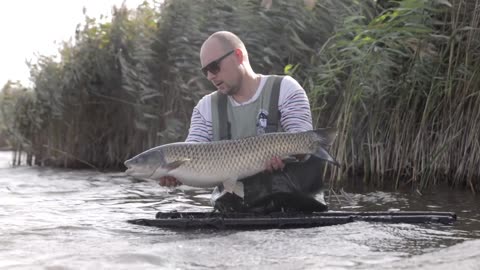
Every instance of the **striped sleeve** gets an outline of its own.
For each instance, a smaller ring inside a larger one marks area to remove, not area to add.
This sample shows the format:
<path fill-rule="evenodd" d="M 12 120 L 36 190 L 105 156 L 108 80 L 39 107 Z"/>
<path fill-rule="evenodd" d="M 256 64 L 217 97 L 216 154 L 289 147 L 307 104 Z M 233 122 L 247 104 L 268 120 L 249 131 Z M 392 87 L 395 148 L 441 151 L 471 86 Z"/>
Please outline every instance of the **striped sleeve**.
<path fill-rule="evenodd" d="M 279 108 L 281 115 L 280 123 L 283 129 L 288 132 L 299 132 L 313 129 L 312 123 L 312 119 L 309 101 L 305 91 L 296 80 L 291 77 L 287 76 L 282 81 L 279 103 Z"/>
<path fill-rule="evenodd" d="M 194 108 L 192 114 L 190 126 L 189 133 L 185 141 L 188 142 L 207 142 L 212 141 L 213 137 L 213 131 L 212 122 L 205 119 L 200 112 L 198 108 Z"/>

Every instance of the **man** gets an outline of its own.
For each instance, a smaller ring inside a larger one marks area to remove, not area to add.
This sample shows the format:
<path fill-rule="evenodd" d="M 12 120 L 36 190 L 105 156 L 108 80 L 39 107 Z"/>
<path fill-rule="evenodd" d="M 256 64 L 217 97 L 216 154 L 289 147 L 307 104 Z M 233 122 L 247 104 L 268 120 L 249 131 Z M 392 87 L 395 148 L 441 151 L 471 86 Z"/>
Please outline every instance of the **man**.
<path fill-rule="evenodd" d="M 244 44 L 235 34 L 225 31 L 213 33 L 203 44 L 200 51 L 202 71 L 217 89 L 214 93 L 204 96 L 193 110 L 187 142 L 204 142 L 228 139 L 234 139 L 258 135 L 268 132 L 284 131 L 289 132 L 307 131 L 312 129 L 312 122 L 309 101 L 304 90 L 296 80 L 289 76 L 280 77 L 274 76 L 267 76 L 255 73 L 251 67 L 247 51 Z M 325 210 L 326 206 L 312 199 L 311 195 L 319 190 L 321 186 L 321 162 L 312 157 L 305 162 L 287 165 L 278 157 L 273 157 L 265 166 L 266 172 L 238 181 L 244 191 L 243 197 L 236 194 L 226 193 L 222 187 L 216 187 L 212 197 L 212 202 L 215 208 L 227 211 L 239 211 L 248 210 L 273 211 L 286 208 L 315 208 L 312 210 Z M 182 184 L 172 177 L 165 177 L 159 180 L 161 186 L 175 186 Z M 270 102 L 279 103 L 273 106 L 273 112 L 270 106 Z M 288 201 L 301 204 L 293 206 Z"/>

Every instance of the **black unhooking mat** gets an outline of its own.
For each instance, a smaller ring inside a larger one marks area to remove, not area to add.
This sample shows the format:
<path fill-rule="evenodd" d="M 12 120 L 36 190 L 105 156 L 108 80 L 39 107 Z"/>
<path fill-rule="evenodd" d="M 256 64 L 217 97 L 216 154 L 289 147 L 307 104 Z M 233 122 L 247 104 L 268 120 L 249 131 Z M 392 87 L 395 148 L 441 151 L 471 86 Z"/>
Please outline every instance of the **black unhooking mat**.
<path fill-rule="evenodd" d="M 245 213 L 194 212 L 158 212 L 155 219 L 142 219 L 128 220 L 129 223 L 140 225 L 165 228 L 188 229 L 210 228 L 217 229 L 260 229 L 283 228 L 303 228 L 344 224 L 356 221 L 380 222 L 395 223 L 431 223 L 452 224 L 457 218 L 455 213 L 449 212 L 396 211 L 374 212 L 338 212 L 334 211 L 306 213 L 298 212 L 279 212 L 267 214 Z"/>

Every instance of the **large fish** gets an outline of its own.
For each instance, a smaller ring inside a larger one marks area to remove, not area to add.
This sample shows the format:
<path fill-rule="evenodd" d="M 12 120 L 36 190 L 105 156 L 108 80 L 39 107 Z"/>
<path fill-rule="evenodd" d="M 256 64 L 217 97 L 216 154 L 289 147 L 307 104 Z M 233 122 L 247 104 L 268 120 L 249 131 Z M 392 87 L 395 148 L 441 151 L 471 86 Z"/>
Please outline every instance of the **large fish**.
<path fill-rule="evenodd" d="M 213 187 L 223 183 L 226 192 L 234 192 L 237 180 L 251 176 L 265 170 L 266 163 L 274 157 L 279 157 L 283 159 L 289 159 L 297 155 L 314 155 L 329 162 L 337 164 L 335 160 L 326 150 L 333 142 L 338 132 L 333 128 L 327 128 L 303 132 L 293 133 L 272 133 L 240 139 L 211 142 L 184 142 L 167 144 L 150 149 L 124 162 L 127 168 L 126 173 L 137 178 L 150 179 L 158 179 L 163 176 L 173 176 L 185 185 L 197 187 Z"/>

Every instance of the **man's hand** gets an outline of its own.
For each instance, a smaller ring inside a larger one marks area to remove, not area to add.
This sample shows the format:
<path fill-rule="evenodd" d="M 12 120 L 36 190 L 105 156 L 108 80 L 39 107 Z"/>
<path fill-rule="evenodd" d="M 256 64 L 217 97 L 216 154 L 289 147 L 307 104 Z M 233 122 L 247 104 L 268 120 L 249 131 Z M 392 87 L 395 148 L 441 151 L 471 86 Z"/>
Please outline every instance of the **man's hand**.
<path fill-rule="evenodd" d="M 272 172 L 278 170 L 283 170 L 284 166 L 285 168 L 285 163 L 278 157 L 274 157 L 266 163 L 266 171 Z"/>
<path fill-rule="evenodd" d="M 178 181 L 175 177 L 169 176 L 164 176 L 159 179 L 159 185 L 162 186 L 171 187 L 175 187 L 181 185 L 182 185 L 182 183 Z"/>

